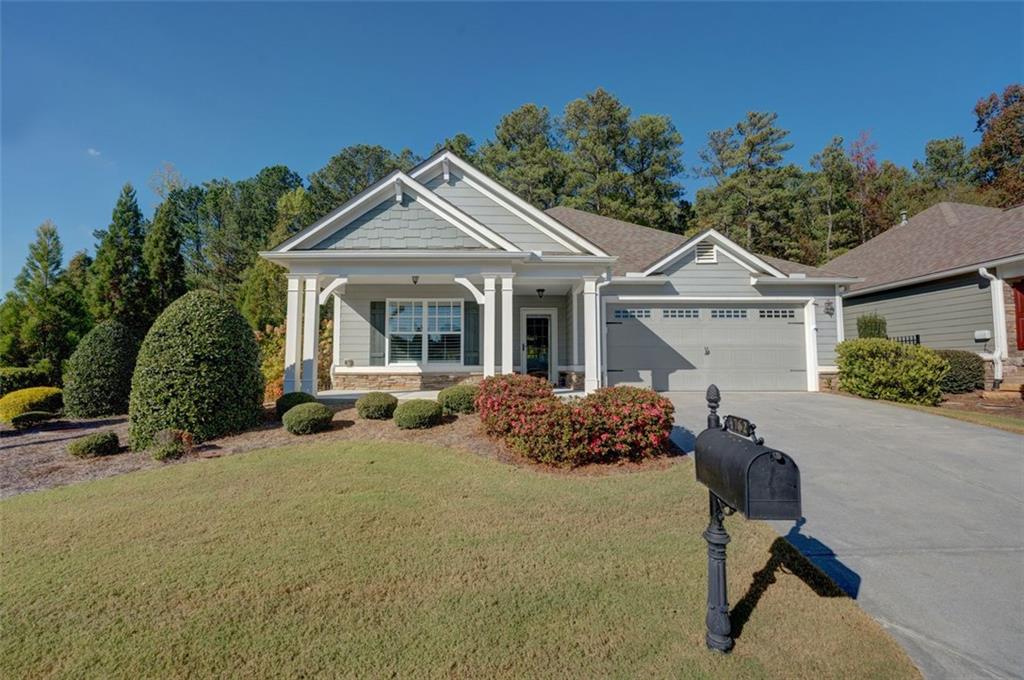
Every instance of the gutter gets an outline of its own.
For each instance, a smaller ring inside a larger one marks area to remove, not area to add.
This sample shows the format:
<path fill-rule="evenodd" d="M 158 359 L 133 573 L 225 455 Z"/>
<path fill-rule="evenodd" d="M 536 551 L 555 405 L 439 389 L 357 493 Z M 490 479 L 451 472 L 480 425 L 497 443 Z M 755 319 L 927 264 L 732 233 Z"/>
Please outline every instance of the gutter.
<path fill-rule="evenodd" d="M 788 277 L 784 279 L 780 279 L 775 277 L 757 277 L 751 276 L 752 285 L 833 285 L 848 285 L 856 283 L 863 282 L 864 278 L 854 277 Z"/>
<path fill-rule="evenodd" d="M 602 304 L 601 299 L 601 295 L 602 289 L 615 281 L 610 269 L 605 272 L 605 281 L 597 284 L 595 293 L 597 308 L 597 312 L 596 317 L 599 325 L 598 332 L 599 344 L 597 356 L 598 382 L 598 386 L 607 386 L 607 381 L 605 369 L 606 360 L 607 338 L 607 326 L 605 322 L 606 305 Z"/>
<path fill-rule="evenodd" d="M 1003 378 L 1003 366 L 1002 362 L 1004 353 L 1006 328 L 1005 315 L 1005 307 L 1003 293 L 1003 282 L 995 275 L 989 272 L 985 266 L 978 269 L 978 274 L 990 282 L 992 313 L 994 331 L 993 336 L 995 347 L 992 353 L 993 367 L 993 388 L 998 390 Z"/>
<path fill-rule="evenodd" d="M 258 255 L 270 261 L 309 260 L 461 260 L 514 260 L 525 261 L 535 256 L 530 252 L 486 251 L 367 251 L 360 250 L 342 251 L 331 251 L 317 250 L 315 251 L 260 251 Z"/>
<path fill-rule="evenodd" d="M 999 259 L 946 270 L 916 277 L 894 281 L 848 292 L 843 296 L 849 298 L 868 294 L 941 279 L 977 271 L 980 268 L 992 268 L 1013 263 L 1024 262 L 1024 253 Z"/>

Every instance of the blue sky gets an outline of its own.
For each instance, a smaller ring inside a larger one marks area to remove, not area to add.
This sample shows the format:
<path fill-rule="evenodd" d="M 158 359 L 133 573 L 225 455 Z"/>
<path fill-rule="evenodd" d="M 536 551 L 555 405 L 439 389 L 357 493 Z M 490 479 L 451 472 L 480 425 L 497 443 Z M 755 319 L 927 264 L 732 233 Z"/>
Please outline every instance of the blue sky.
<path fill-rule="evenodd" d="M 48 217 L 58 224 L 67 255 L 93 245 L 92 230 L 105 227 L 122 183 L 132 181 L 148 216 L 156 199 L 146 185 L 161 162 L 170 161 L 193 183 L 216 177 L 245 178 L 267 165 L 283 162 L 306 177 L 346 144 L 373 143 L 428 154 L 434 143 L 459 131 L 487 139 L 501 115 L 528 101 L 553 110 L 601 85 L 639 113 L 669 114 L 684 136 L 685 161 L 691 166 L 708 130 L 729 126 L 751 109 L 777 111 L 795 146 L 788 159 L 803 164 L 835 134 L 850 138 L 871 129 L 881 157 L 909 165 L 928 139 L 959 134 L 976 144 L 972 107 L 978 98 L 1022 79 L 1024 68 L 1024 6 L 1020 4 L 570 4 L 566 5 L 366 4 L 2 4 L 2 181 L 0 289 L 7 290 L 22 264 L 35 227 Z M 699 182 L 684 180 L 690 198 Z"/>

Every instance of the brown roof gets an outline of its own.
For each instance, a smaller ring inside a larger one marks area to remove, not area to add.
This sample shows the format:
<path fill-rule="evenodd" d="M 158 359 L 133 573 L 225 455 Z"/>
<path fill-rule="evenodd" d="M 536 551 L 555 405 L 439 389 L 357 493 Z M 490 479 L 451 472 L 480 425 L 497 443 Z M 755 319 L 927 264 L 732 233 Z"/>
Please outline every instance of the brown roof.
<path fill-rule="evenodd" d="M 641 272 L 691 240 L 680 235 L 567 207 L 559 206 L 545 211 L 560 222 L 596 245 L 609 254 L 619 258 L 613 267 L 613 275 L 623 275 L 627 272 Z M 809 277 L 827 277 L 842 276 L 821 269 L 759 254 L 758 257 L 786 274 L 801 273 Z"/>
<path fill-rule="evenodd" d="M 968 204 L 943 202 L 920 212 L 903 224 L 893 227 L 858 247 L 832 260 L 827 266 L 864 278 L 863 282 L 852 285 L 851 290 L 864 289 L 976 265 L 1024 253 L 1024 205 L 1005 210 Z"/>

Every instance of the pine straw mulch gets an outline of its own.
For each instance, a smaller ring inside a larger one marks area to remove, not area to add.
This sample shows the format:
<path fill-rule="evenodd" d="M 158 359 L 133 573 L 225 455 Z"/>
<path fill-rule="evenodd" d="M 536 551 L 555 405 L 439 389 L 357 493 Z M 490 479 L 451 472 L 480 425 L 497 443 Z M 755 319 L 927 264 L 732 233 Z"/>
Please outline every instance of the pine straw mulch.
<path fill-rule="evenodd" d="M 683 451 L 671 443 L 663 455 L 641 461 L 600 465 L 596 464 L 570 469 L 538 464 L 510 450 L 502 443 L 486 436 L 476 415 L 452 416 L 436 427 L 424 430 L 401 430 L 391 422 L 359 419 L 352 404 L 333 405 L 336 411 L 331 430 L 301 437 L 290 434 L 272 417 L 273 409 L 269 409 L 262 425 L 250 431 L 209 441 L 197 447 L 194 453 L 176 461 L 158 462 L 145 453 L 129 451 L 123 446 L 121 454 L 91 459 L 79 459 L 67 453 L 67 446 L 71 441 L 96 432 L 114 431 L 124 445 L 128 438 L 128 422 L 125 416 L 82 420 L 62 419 L 20 433 L 6 427 L 0 431 L 0 498 L 148 469 L 243 453 L 260 449 L 337 441 L 394 441 L 436 446 L 459 450 L 517 466 L 533 468 L 548 474 L 589 476 L 667 468 L 675 462 L 685 460 Z"/>

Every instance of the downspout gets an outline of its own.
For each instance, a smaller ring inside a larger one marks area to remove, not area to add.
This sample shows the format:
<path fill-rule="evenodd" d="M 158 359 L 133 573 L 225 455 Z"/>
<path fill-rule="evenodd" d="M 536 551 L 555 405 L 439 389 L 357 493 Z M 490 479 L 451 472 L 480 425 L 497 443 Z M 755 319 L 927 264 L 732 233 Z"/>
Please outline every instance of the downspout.
<path fill-rule="evenodd" d="M 984 266 L 978 269 L 978 274 L 990 282 L 992 314 L 994 327 L 993 338 L 995 346 L 992 353 L 993 365 L 993 388 L 998 389 L 1001 384 L 1003 376 L 1003 349 L 1005 342 L 1006 325 L 1005 320 L 1005 310 L 1002 285 L 1002 280 L 988 271 Z"/>
<path fill-rule="evenodd" d="M 598 311 L 596 316 L 599 326 L 597 335 L 599 344 L 598 347 L 598 359 L 597 363 L 598 371 L 598 381 L 599 387 L 606 386 L 605 372 L 604 368 L 606 355 L 606 335 L 607 327 L 604 320 L 605 308 L 601 298 L 601 289 L 613 282 L 610 268 L 606 270 L 604 274 L 605 280 L 597 284 L 595 294 Z"/>

